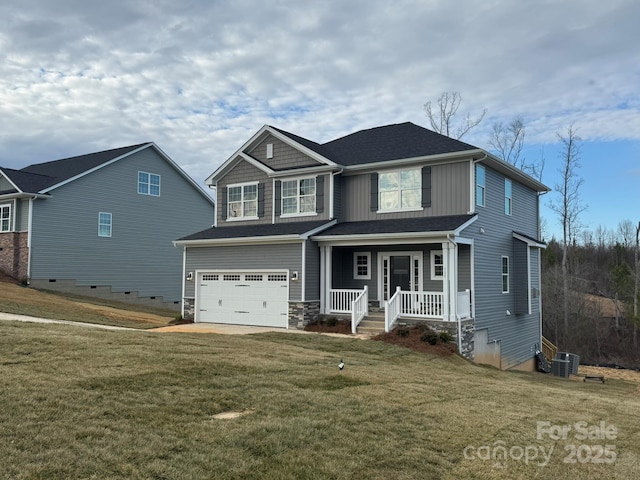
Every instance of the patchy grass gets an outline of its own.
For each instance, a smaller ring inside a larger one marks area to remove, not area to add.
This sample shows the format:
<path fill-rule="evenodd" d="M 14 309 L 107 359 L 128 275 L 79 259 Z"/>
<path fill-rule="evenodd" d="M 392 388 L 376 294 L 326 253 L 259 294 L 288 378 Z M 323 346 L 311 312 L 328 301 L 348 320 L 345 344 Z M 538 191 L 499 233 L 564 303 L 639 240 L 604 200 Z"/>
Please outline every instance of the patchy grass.
<path fill-rule="evenodd" d="M 283 478 L 334 479 L 362 478 L 383 479 L 640 478 L 640 400 L 634 384 L 612 379 L 605 385 L 564 380 L 540 374 L 504 372 L 472 364 L 455 355 L 444 357 L 374 341 L 321 336 L 280 333 L 240 336 L 98 331 L 62 326 L 1 322 L 0 327 L 0 478 L 33 479 L 102 478 L 153 479 L 206 479 Z M 564 439 L 536 438 L 537 420 L 564 427 L 583 421 L 592 426 L 603 422 L 618 429 L 615 440 L 578 440 L 574 430 Z M 529 461 L 508 457 L 505 463 L 478 458 L 481 446 L 495 447 L 497 441 L 507 448 L 533 446 L 554 449 L 547 467 L 541 467 L 542 457 Z M 572 445 L 588 445 L 581 458 L 593 459 L 591 446 L 614 445 L 615 463 L 564 463 Z M 341 372 L 337 366 L 341 357 L 347 366 Z"/>
<path fill-rule="evenodd" d="M 3 276 L 0 280 L 0 311 L 10 313 L 65 320 L 139 328 L 152 328 L 168 325 L 178 314 L 174 311 L 74 295 L 54 292 L 47 292 L 25 287 Z"/>

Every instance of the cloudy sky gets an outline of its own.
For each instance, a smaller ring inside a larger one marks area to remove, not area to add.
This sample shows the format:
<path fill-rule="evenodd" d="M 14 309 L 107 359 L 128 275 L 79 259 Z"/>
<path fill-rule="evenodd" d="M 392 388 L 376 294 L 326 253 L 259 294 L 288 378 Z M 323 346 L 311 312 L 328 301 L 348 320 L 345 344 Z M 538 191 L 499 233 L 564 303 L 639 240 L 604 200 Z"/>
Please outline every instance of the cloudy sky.
<path fill-rule="evenodd" d="M 0 6 L 0 165 L 12 168 L 152 140 L 200 183 L 265 123 L 322 142 L 365 128 L 407 121 L 429 127 L 422 105 L 448 90 L 462 93 L 460 116 L 488 111 L 482 123 L 463 140 L 489 150 L 488 139 L 492 124 L 522 117 L 526 126 L 527 159 L 546 158 L 543 181 L 552 188 L 558 181 L 558 136 L 572 122 L 582 140 L 581 157 L 585 211 L 582 222 L 592 229 L 599 225 L 615 229 L 620 220 L 640 221 L 640 3 L 635 0 L 530 1 L 358 0 L 289 1 L 209 0 L 155 1 L 125 0 L 5 0 Z M 549 231 L 558 232 L 557 219 L 545 208 Z M 554 198 L 548 193 L 543 205 Z"/>

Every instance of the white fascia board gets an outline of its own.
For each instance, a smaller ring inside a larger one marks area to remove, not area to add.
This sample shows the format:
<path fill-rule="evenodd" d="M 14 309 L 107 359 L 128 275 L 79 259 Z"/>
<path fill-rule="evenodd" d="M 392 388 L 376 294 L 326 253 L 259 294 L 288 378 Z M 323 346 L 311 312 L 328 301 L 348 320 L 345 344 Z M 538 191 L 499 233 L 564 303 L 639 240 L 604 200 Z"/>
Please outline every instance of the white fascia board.
<path fill-rule="evenodd" d="M 344 166 L 345 174 L 351 172 L 358 173 L 363 170 L 369 170 L 374 171 L 379 169 L 405 166 L 413 164 L 428 163 L 432 165 L 440 162 L 444 163 L 456 159 L 467 160 L 485 152 L 479 149 L 464 151 L 433 155 L 399 159 L 380 162 L 362 164 L 351 166 Z"/>
<path fill-rule="evenodd" d="M 266 133 L 268 133 L 292 147 L 319 162 L 333 167 L 337 166 L 335 163 L 302 145 L 296 142 L 287 136 L 277 131 L 268 125 L 264 125 L 232 155 L 206 179 L 205 182 L 210 185 L 215 183 L 220 175 L 236 157 L 243 155 L 246 149 L 256 142 L 258 140 Z"/>
<path fill-rule="evenodd" d="M 440 231 L 436 232 L 409 232 L 378 234 L 337 235 L 320 235 L 311 237 L 312 240 L 323 244 L 335 246 L 352 245 L 386 245 L 409 244 L 432 243 L 439 243 L 447 241 L 447 236 L 456 234 L 452 231 Z"/>
<path fill-rule="evenodd" d="M 274 178 L 297 177 L 314 174 L 321 173 L 330 173 L 334 171 L 339 171 L 339 167 L 333 167 L 325 165 L 320 165 L 322 166 L 307 167 L 281 171 L 275 171 L 268 176 Z"/>
<path fill-rule="evenodd" d="M 173 160 L 161 149 L 153 142 L 144 147 L 150 146 L 168 163 L 189 183 L 206 199 L 215 206 L 215 198 L 208 194 L 207 191 L 192 178 Z M 142 149 L 140 149 L 135 151 L 136 152 Z"/>
<path fill-rule="evenodd" d="M 483 159 L 479 162 L 486 164 L 495 170 L 519 182 L 540 193 L 546 193 L 551 191 L 551 189 L 526 173 L 519 169 L 488 152 L 484 151 L 483 152 L 488 157 Z"/>
<path fill-rule="evenodd" d="M 310 149 L 295 141 L 289 137 L 266 125 L 268 131 L 275 137 L 294 148 L 317 161 L 333 167 L 337 167 L 336 163 Z"/>
<path fill-rule="evenodd" d="M 299 243 L 303 241 L 300 235 L 297 234 L 293 235 L 278 235 L 270 236 L 248 237 L 238 237 L 219 239 L 208 239 L 173 241 L 174 246 L 199 247 L 233 245 L 233 246 L 251 244 Z"/>
<path fill-rule="evenodd" d="M 218 181 L 225 177 L 229 172 L 233 168 L 240 162 L 244 160 L 267 175 L 269 176 L 275 171 L 243 152 L 239 152 L 235 157 L 224 163 L 224 168 L 219 168 L 215 173 L 215 179 L 212 174 L 205 182 L 211 187 L 217 186 Z"/>
<path fill-rule="evenodd" d="M 454 231 L 454 235 L 456 236 L 460 236 L 461 232 L 463 231 L 476 221 L 478 217 L 478 215 L 474 215 L 473 217 L 456 229 Z"/>
<path fill-rule="evenodd" d="M 0 177 L 4 177 L 17 191 L 17 193 L 23 193 L 23 192 L 10 178 L 0 167 Z"/>
<path fill-rule="evenodd" d="M 515 232 L 513 232 L 513 238 L 514 238 L 521 241 L 525 243 L 530 247 L 545 249 L 547 248 L 547 245 L 541 242 L 538 242 L 523 236 Z"/>
<path fill-rule="evenodd" d="M 337 224 L 337 219 L 335 219 L 331 221 L 314 229 L 309 231 L 302 234 L 300 234 L 300 238 L 305 240 L 324 230 Z"/>
<path fill-rule="evenodd" d="M 0 201 L 10 200 L 17 199 L 42 198 L 43 199 L 48 198 L 52 198 L 54 195 L 46 195 L 30 193 L 25 193 L 19 192 L 21 193 L 12 193 L 8 194 L 0 195 Z"/>
<path fill-rule="evenodd" d="M 55 189 L 92 173 L 116 162 L 122 159 L 132 155 L 152 146 L 153 148 L 154 144 L 152 143 L 146 143 L 138 148 L 97 166 L 91 169 L 85 171 L 79 174 L 64 181 L 49 187 L 45 189 L 40 191 L 39 193 L 47 193 Z"/>

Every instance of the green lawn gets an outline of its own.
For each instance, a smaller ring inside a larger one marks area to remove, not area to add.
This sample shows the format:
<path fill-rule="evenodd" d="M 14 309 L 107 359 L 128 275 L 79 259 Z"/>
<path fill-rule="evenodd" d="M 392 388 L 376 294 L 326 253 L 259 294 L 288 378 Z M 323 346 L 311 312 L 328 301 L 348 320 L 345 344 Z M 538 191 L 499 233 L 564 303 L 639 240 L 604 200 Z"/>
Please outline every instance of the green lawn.
<path fill-rule="evenodd" d="M 640 396 L 636 384 L 613 381 L 601 384 L 564 380 L 538 374 L 510 373 L 473 365 L 456 356 L 445 358 L 429 356 L 379 342 L 322 336 L 278 333 L 244 336 L 97 331 L 67 326 L 0 322 L 0 479 L 196 479 L 293 478 L 324 479 L 375 478 L 383 479 L 476 478 L 589 479 L 640 478 Z M 614 439 L 577 439 L 576 421 L 593 428 L 601 422 L 617 431 Z M 546 421 L 552 426 L 572 428 L 565 439 L 536 438 L 537 421 Z M 519 453 L 553 449 L 548 466 L 539 466 L 543 459 L 519 458 Z M 500 445 L 508 450 L 506 462 L 481 459 Z M 600 445 L 616 456 L 614 463 L 598 463 Z M 214 415 L 230 411 L 251 412 L 236 419 L 216 419 Z M 338 370 L 339 359 L 345 359 L 345 370 Z M 578 455 L 571 457 L 571 444 Z"/>

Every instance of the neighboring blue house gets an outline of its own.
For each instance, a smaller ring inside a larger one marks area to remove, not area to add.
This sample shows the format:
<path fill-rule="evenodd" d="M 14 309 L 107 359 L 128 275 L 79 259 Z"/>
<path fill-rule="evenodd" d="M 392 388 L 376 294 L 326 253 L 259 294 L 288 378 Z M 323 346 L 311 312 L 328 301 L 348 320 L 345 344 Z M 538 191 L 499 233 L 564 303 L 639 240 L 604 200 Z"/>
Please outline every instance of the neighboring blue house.
<path fill-rule="evenodd" d="M 541 342 L 540 265 L 539 194 L 549 191 L 545 185 L 482 149 L 408 123 L 365 129 L 323 144 L 265 125 L 206 180 L 217 192 L 217 213 L 215 226 L 175 241 L 185 249 L 184 315 L 198 322 L 218 322 L 300 328 L 320 314 L 349 314 L 356 332 L 378 315 L 380 328 L 388 330 L 399 322 L 427 321 L 434 329 L 452 331 L 464 356 L 503 368 L 533 369 L 535 349 Z"/>
<path fill-rule="evenodd" d="M 0 168 L 0 270 L 37 288 L 57 290 L 179 309 L 181 301 L 181 287 L 182 251 L 173 246 L 172 241 L 186 232 L 210 227 L 214 220 L 214 200 L 173 161 L 153 143 L 146 143 L 70 158 L 32 165 L 20 170 Z"/>

